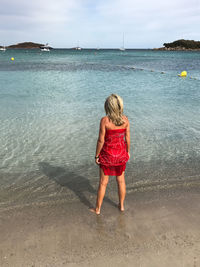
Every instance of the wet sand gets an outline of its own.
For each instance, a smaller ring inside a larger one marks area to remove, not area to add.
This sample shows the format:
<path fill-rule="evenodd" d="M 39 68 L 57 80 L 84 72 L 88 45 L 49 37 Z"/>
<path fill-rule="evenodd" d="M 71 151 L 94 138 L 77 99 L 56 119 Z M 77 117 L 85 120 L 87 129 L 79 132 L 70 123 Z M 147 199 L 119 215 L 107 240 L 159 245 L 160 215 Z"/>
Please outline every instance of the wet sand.
<path fill-rule="evenodd" d="M 5 210 L 0 212 L 0 266 L 24 267 L 65 266 L 132 266 L 151 267 L 171 266 L 182 267 L 187 266 L 196 267 L 200 266 L 200 182 L 196 181 L 190 188 L 186 184 L 178 188 L 158 189 L 144 192 L 127 190 L 126 211 L 122 214 L 117 208 L 117 192 L 114 196 L 107 191 L 107 201 L 103 203 L 101 215 L 97 216 L 89 211 L 89 207 L 79 200 L 73 202 L 57 201 Z M 90 203 L 95 203 L 95 195 L 88 196 Z"/>

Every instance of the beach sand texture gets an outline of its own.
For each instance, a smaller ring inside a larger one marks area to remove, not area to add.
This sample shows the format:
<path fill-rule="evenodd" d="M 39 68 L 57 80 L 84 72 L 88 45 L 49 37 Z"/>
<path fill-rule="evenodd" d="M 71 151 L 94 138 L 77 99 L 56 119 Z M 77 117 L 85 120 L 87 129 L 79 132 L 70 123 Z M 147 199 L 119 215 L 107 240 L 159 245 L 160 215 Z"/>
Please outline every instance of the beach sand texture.
<path fill-rule="evenodd" d="M 187 267 L 196 267 L 200 266 L 200 193 L 199 180 L 189 186 L 185 183 L 176 188 L 147 191 L 137 190 L 133 193 L 128 192 L 126 202 L 126 211 L 122 214 L 117 208 L 117 195 L 108 193 L 102 207 L 102 214 L 98 216 L 90 212 L 86 203 L 79 201 L 68 203 L 64 201 L 57 201 L 4 210 L 0 214 L 1 239 L 0 237 L 0 266 L 24 267 L 55 266 L 123 266 L 162 267 L 166 266 Z M 90 203 L 95 203 L 95 195 L 87 194 L 86 198 Z"/>

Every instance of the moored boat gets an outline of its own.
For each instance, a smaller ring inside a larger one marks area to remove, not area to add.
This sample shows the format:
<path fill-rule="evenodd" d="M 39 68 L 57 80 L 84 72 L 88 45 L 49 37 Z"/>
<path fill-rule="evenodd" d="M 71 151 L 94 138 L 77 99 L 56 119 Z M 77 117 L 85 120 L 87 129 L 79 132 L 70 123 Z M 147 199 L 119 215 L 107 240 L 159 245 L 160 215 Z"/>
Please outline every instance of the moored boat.
<path fill-rule="evenodd" d="M 50 50 L 50 48 L 47 42 L 46 45 L 40 47 L 40 50 L 45 52 L 49 52 Z"/>
<path fill-rule="evenodd" d="M 6 47 L 4 46 L 2 47 L 0 47 L 0 51 L 6 51 Z"/>

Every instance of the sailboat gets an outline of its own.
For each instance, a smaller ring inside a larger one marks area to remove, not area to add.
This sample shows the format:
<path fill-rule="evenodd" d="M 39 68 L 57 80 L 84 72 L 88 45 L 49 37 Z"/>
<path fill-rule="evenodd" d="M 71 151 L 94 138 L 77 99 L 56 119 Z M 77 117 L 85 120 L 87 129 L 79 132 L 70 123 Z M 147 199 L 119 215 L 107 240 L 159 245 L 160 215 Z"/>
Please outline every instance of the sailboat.
<path fill-rule="evenodd" d="M 78 40 L 78 44 L 76 48 L 74 49 L 78 50 L 81 50 L 82 49 L 79 45 L 79 41 Z"/>
<path fill-rule="evenodd" d="M 125 51 L 124 44 L 124 32 L 123 35 L 123 46 L 118 49 L 121 51 Z"/>
<path fill-rule="evenodd" d="M 4 46 L 2 47 L 0 47 L 0 51 L 6 51 L 6 47 Z"/>

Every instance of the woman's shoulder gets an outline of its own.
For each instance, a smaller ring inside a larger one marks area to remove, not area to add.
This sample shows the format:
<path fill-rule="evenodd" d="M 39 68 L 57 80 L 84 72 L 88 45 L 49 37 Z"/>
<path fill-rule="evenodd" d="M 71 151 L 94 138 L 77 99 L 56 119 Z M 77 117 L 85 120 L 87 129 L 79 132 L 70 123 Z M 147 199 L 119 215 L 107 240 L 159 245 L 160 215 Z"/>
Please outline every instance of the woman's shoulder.
<path fill-rule="evenodd" d="M 101 118 L 100 123 L 101 127 L 105 127 L 109 121 L 107 116 L 105 116 Z"/>
<path fill-rule="evenodd" d="M 105 123 L 105 125 L 108 121 L 109 123 L 109 120 L 107 116 L 105 116 L 101 118 L 101 123 Z"/>
<path fill-rule="evenodd" d="M 129 123 L 129 121 L 127 116 L 123 115 L 122 118 L 123 116 L 123 120 L 127 126 Z"/>
<path fill-rule="evenodd" d="M 126 115 L 122 115 L 122 117 L 123 119 L 128 121 L 128 117 Z"/>

